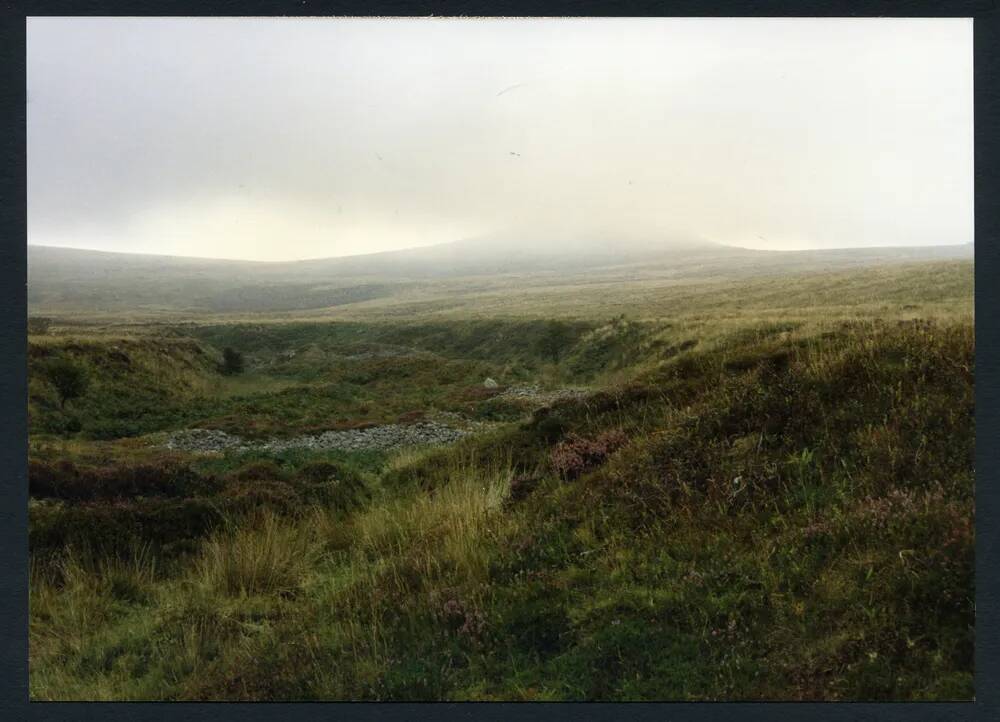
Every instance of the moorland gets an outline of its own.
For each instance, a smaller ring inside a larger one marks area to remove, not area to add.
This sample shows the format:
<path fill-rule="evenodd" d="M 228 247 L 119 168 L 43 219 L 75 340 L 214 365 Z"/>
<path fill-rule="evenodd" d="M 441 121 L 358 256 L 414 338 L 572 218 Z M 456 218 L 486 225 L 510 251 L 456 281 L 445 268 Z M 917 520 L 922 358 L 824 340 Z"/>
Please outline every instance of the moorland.
<path fill-rule="evenodd" d="M 30 695 L 35 700 L 947 700 L 974 697 L 974 341 L 972 248 L 775 253 L 713 248 L 664 260 L 498 258 L 459 268 L 439 251 L 305 264 L 238 264 L 31 248 L 29 258 Z"/>

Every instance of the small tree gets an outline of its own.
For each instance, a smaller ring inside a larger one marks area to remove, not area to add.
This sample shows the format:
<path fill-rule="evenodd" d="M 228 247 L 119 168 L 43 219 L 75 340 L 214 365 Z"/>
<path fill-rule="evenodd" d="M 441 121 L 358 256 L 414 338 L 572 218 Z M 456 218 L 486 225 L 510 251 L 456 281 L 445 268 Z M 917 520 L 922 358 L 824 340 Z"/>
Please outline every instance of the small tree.
<path fill-rule="evenodd" d="M 58 359 L 47 365 L 47 375 L 49 380 L 55 388 L 59 396 L 61 408 L 65 408 L 65 402 L 78 398 L 87 390 L 90 380 L 85 368 L 67 359 Z"/>
<path fill-rule="evenodd" d="M 554 363 L 558 363 L 565 350 L 572 346 L 575 339 L 574 329 L 567 323 L 551 319 L 547 324 L 538 343 L 539 351 L 545 356 L 549 357 Z"/>
<path fill-rule="evenodd" d="M 242 373 L 245 367 L 244 356 L 233 348 L 226 347 L 223 352 L 223 361 L 222 372 L 226 375 L 234 375 Z"/>

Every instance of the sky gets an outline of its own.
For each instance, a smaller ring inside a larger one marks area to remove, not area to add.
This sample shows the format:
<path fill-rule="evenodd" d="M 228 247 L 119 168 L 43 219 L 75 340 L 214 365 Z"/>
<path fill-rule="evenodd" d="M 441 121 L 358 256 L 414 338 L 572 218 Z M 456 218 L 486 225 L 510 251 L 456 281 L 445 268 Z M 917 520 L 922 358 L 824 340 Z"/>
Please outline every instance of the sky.
<path fill-rule="evenodd" d="M 477 238 L 545 237 L 571 248 L 574 238 L 593 231 L 667 244 L 682 237 L 764 249 L 953 244 L 973 242 L 973 144 L 972 21 L 964 19 L 234 19 L 28 18 L 27 31 L 28 243 L 113 251 L 259 260 L 286 260 L 351 255 Z"/>

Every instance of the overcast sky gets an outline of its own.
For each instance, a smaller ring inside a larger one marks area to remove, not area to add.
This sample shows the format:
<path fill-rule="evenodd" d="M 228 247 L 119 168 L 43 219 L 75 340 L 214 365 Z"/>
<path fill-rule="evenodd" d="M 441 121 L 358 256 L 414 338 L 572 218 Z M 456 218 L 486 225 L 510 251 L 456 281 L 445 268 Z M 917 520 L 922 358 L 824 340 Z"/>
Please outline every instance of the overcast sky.
<path fill-rule="evenodd" d="M 548 232 L 563 240 L 588 229 L 665 239 L 680 234 L 730 244 L 772 249 L 965 243 L 973 240 L 972 24 L 970 20 L 618 19 L 566 20 L 80 19 L 29 19 L 27 39 L 29 243 L 134 252 L 270 260 L 346 255 L 437 243 L 478 236 Z"/>

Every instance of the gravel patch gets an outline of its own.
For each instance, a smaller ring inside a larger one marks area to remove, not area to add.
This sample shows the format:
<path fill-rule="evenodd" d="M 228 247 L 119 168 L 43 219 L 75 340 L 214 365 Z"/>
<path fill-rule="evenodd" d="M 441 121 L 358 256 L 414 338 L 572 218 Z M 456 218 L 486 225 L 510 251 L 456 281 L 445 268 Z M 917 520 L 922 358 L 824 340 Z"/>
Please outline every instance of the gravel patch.
<path fill-rule="evenodd" d="M 423 421 L 411 424 L 390 424 L 367 428 L 325 432 L 314 436 L 305 435 L 288 439 L 275 439 L 259 441 L 247 440 L 220 430 L 190 429 L 171 433 L 164 445 L 169 449 L 199 452 L 242 452 L 254 450 L 276 452 L 292 449 L 325 450 L 332 449 L 348 451 L 385 450 L 409 446 L 449 444 L 465 437 L 472 432 L 431 421 Z"/>
<path fill-rule="evenodd" d="M 572 388 L 565 388 L 548 391 L 544 391 L 538 385 L 509 386 L 501 393 L 494 398 L 506 398 L 527 399 L 545 404 L 549 404 L 566 399 L 581 399 L 590 393 L 588 389 Z"/>
<path fill-rule="evenodd" d="M 316 435 L 304 435 L 288 439 L 249 440 L 220 430 L 202 429 L 181 430 L 170 434 L 164 444 L 167 449 L 207 453 L 261 451 L 278 452 L 290 449 L 359 451 L 378 450 L 390 450 L 405 447 L 449 444 L 492 426 L 489 422 L 472 421 L 455 412 L 434 412 L 434 418 L 407 424 L 388 424 L 366 428 L 331 431 Z M 546 391 L 535 385 L 509 386 L 494 398 L 520 399 L 547 406 L 561 400 L 583 398 L 590 393 L 588 389 L 566 388 Z"/>

